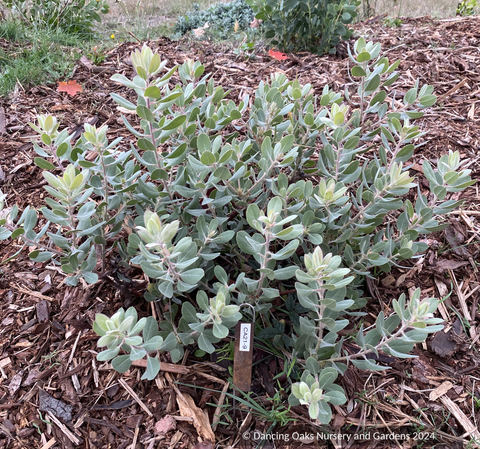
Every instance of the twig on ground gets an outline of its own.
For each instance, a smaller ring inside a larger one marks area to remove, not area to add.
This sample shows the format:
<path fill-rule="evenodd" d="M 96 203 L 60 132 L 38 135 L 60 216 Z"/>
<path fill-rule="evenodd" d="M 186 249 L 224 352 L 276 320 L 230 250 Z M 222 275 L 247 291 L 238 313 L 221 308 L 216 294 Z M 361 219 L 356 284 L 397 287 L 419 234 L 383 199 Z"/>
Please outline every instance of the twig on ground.
<path fill-rule="evenodd" d="M 131 396 L 140 406 L 148 415 L 152 417 L 153 415 L 152 413 L 142 400 L 139 397 L 127 383 L 124 379 L 119 379 L 119 383 Z"/>

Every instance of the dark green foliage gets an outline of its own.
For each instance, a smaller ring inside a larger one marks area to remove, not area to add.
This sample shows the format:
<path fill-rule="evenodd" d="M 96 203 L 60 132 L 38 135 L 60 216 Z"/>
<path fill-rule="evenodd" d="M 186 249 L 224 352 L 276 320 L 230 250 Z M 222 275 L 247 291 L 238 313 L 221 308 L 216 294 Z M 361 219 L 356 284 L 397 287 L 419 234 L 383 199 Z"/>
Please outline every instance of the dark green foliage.
<path fill-rule="evenodd" d="M 273 0 L 246 0 L 256 14 L 256 18 L 263 20 L 267 38 L 273 38 L 272 43 L 282 51 L 290 52 L 306 50 L 316 54 L 333 53 L 341 39 L 348 40 L 354 31 L 345 26 L 353 21 L 357 14 L 356 9 L 360 2 L 353 0 L 287 0 L 283 1 Z"/>
<path fill-rule="evenodd" d="M 207 23 L 209 24 L 209 29 L 217 36 L 223 40 L 231 36 L 234 30 L 235 24 L 237 21 L 240 30 L 247 29 L 254 18 L 253 10 L 247 5 L 245 0 L 235 0 L 227 4 L 219 3 L 201 12 L 199 4 L 192 4 L 192 10 L 187 12 L 185 16 L 180 17 L 174 28 L 174 33 L 183 35 L 194 29 L 202 27 Z"/>

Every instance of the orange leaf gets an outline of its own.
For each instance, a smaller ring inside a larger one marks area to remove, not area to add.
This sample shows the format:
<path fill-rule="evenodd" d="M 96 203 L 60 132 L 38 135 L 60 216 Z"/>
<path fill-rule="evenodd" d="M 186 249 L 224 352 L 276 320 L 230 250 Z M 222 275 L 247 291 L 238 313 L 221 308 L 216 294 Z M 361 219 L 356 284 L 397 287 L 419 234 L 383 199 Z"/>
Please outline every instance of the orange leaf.
<path fill-rule="evenodd" d="M 57 92 L 68 92 L 66 93 L 72 96 L 76 95 L 76 93 L 84 91 L 81 85 L 77 84 L 76 80 L 70 80 L 72 81 L 64 82 L 59 82 L 59 85 L 57 89 Z"/>
<path fill-rule="evenodd" d="M 270 49 L 268 53 L 271 57 L 280 61 L 288 59 L 290 59 L 287 55 L 281 52 L 277 51 L 273 50 L 275 49 Z"/>

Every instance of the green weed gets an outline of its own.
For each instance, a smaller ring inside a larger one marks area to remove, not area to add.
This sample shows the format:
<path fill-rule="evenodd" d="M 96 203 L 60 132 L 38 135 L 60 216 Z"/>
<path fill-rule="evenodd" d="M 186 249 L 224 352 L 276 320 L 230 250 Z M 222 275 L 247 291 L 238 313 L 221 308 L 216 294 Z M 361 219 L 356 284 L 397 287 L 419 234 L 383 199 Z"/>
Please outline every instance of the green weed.
<path fill-rule="evenodd" d="M 72 72 L 75 61 L 81 56 L 82 50 L 90 47 L 91 43 L 70 34 L 57 30 L 34 29 L 17 20 L 0 21 L 0 38 L 6 39 L 10 45 L 5 49 L 0 49 L 0 97 L 4 97 L 13 91 L 18 82 L 25 89 L 32 86 L 52 82 L 64 77 L 68 78 Z"/>
<path fill-rule="evenodd" d="M 398 17 L 393 18 L 387 17 L 384 21 L 384 25 L 391 27 L 399 27 L 402 25 L 403 21 Z"/>

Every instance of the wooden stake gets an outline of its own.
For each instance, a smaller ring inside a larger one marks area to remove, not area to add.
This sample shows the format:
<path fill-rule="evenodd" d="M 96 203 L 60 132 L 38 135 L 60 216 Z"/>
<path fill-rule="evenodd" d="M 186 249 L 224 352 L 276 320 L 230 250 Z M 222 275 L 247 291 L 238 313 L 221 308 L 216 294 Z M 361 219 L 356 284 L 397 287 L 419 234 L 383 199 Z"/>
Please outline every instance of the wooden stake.
<path fill-rule="evenodd" d="M 234 359 L 233 382 L 236 388 L 247 393 L 251 389 L 253 352 L 253 323 L 244 323 L 238 322 L 235 328 L 235 344 Z"/>

